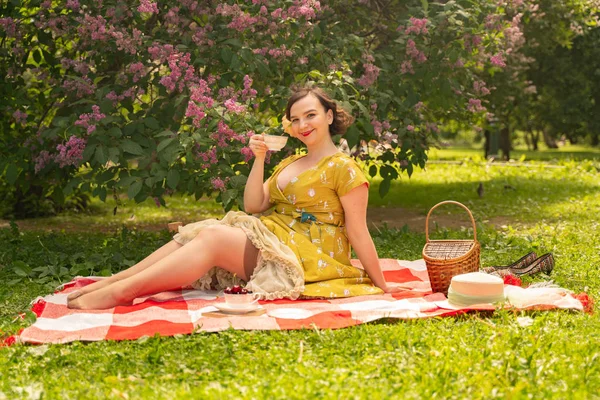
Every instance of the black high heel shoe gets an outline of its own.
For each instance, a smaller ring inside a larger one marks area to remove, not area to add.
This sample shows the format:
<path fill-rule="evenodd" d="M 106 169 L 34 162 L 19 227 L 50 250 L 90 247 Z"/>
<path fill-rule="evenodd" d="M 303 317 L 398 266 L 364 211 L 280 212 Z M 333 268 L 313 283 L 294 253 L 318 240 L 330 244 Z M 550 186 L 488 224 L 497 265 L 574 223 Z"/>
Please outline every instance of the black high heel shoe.
<path fill-rule="evenodd" d="M 540 272 L 542 272 L 547 275 L 550 275 L 554 267 L 555 262 L 552 253 L 546 253 L 538 258 L 531 264 L 522 268 L 516 269 L 517 268 L 510 269 L 514 274 L 519 276 L 524 275 L 534 275 Z"/>
<path fill-rule="evenodd" d="M 515 262 L 509 265 L 503 266 L 494 266 L 482 268 L 485 273 L 493 273 L 498 272 L 502 270 L 507 270 L 514 274 L 513 270 L 522 270 L 531 264 L 535 262 L 537 256 L 535 252 L 530 252 Z"/>

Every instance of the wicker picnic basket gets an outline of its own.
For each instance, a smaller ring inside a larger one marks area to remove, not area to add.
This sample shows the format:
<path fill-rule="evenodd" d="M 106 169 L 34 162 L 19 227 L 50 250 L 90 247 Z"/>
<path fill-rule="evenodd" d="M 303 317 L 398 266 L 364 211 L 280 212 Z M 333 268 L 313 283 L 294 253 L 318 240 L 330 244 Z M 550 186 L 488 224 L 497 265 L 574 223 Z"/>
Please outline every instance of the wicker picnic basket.
<path fill-rule="evenodd" d="M 476 225 L 471 212 L 465 205 L 455 201 L 444 201 L 437 204 L 430 209 L 426 219 L 426 243 L 422 252 L 422 256 L 425 261 L 433 293 L 440 292 L 447 295 L 448 290 L 452 277 L 460 274 L 474 272 L 478 271 L 480 267 L 480 245 L 477 240 Z M 444 204 L 455 204 L 465 209 L 472 221 L 474 240 L 429 240 L 429 219 L 433 210 Z"/>

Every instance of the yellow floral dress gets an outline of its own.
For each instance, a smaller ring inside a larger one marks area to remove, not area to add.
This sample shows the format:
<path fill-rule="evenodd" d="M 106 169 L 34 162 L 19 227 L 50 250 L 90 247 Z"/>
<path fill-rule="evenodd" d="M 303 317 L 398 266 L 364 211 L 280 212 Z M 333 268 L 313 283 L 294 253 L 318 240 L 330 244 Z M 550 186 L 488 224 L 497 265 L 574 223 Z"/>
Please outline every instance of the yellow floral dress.
<path fill-rule="evenodd" d="M 363 270 L 353 267 L 350 262 L 351 251 L 344 224 L 345 220 L 340 198 L 351 190 L 368 182 L 361 169 L 352 158 L 340 152 L 321 159 L 318 164 L 294 177 L 285 188 L 278 188 L 277 177 L 281 171 L 305 155 L 294 155 L 283 160 L 276 168 L 270 179 L 270 201 L 275 205 L 271 214 L 257 218 L 241 212 L 230 211 L 222 220 L 206 220 L 180 227 L 173 239 L 183 244 L 194 238 L 203 227 L 213 224 L 223 224 L 242 228 L 255 247 L 260 250 L 256 268 L 246 286 L 265 299 L 310 297 L 325 298 L 347 297 L 370 294 L 379 294 L 383 291 L 374 285 Z M 207 289 L 217 281 L 218 289 L 235 283 L 231 273 L 216 267 L 192 285 L 198 289 Z"/>
<path fill-rule="evenodd" d="M 270 201 L 276 205 L 272 215 L 260 218 L 264 225 L 292 250 L 302 265 L 304 272 L 305 289 L 302 294 L 305 297 L 345 297 L 377 293 L 381 293 L 380 289 L 374 286 L 364 271 L 354 267 L 350 263 L 351 251 L 344 224 L 345 220 L 340 197 L 357 187 L 368 182 L 361 169 L 353 159 L 342 153 L 337 153 L 320 160 L 318 164 L 294 177 L 285 188 L 279 188 L 277 182 L 278 174 L 286 167 L 305 155 L 294 155 L 282 161 L 275 170 L 270 181 Z"/>

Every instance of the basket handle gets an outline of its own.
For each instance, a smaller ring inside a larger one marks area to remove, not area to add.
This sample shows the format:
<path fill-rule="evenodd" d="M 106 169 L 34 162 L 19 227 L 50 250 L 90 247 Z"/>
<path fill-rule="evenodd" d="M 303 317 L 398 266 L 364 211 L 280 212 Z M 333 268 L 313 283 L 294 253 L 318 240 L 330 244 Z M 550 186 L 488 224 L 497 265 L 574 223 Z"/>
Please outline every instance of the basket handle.
<path fill-rule="evenodd" d="M 448 201 L 443 201 L 437 204 L 430 209 L 427 215 L 426 220 L 426 241 L 429 242 L 429 219 L 431 214 L 434 209 L 444 204 L 454 204 L 459 206 L 466 210 L 471 220 L 474 234 L 474 240 L 478 240 L 477 239 L 476 225 L 472 214 L 470 210 L 466 206 L 459 202 L 450 200 L 446 200 Z"/>

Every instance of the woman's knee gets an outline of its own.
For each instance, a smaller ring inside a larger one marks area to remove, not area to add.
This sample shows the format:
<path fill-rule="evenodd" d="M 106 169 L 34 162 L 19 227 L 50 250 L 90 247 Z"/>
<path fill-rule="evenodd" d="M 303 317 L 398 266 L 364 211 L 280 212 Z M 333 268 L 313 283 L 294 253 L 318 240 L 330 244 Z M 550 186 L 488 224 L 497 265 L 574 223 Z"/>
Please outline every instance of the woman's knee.
<path fill-rule="evenodd" d="M 232 233 L 231 229 L 235 229 L 230 227 L 218 225 L 212 225 L 205 228 L 196 235 L 196 236 L 190 243 L 196 246 L 201 250 L 206 253 L 211 251 L 218 252 L 224 248 L 228 248 L 231 244 Z"/>
<path fill-rule="evenodd" d="M 223 234 L 223 227 L 219 225 L 209 225 L 201 230 L 195 237 L 193 241 L 206 243 L 217 242 Z"/>

